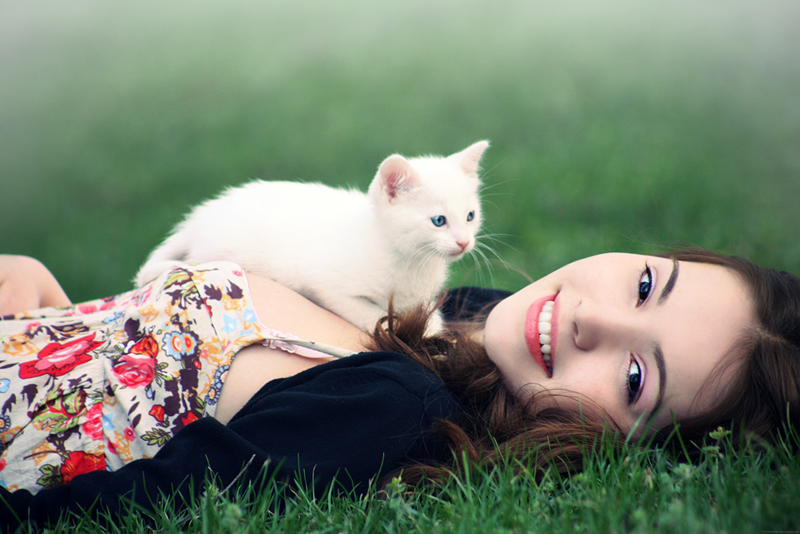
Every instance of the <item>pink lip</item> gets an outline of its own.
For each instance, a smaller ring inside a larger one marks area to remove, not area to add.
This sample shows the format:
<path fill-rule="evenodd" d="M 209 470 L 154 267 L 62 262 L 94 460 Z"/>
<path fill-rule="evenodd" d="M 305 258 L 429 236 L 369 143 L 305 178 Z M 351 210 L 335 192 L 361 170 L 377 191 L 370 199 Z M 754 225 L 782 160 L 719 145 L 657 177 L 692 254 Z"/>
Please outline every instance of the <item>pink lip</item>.
<path fill-rule="evenodd" d="M 525 329 L 524 333 L 526 344 L 530 354 L 536 362 L 543 370 L 548 378 L 551 378 L 551 374 L 544 362 L 539 341 L 539 332 L 538 319 L 542 309 L 546 302 L 555 301 L 557 295 L 552 295 L 538 299 L 531 304 L 526 314 Z M 553 355 L 556 351 L 557 327 L 557 312 L 558 306 L 556 305 L 551 322 L 552 329 L 551 334 L 552 341 L 551 366 L 553 365 Z"/>

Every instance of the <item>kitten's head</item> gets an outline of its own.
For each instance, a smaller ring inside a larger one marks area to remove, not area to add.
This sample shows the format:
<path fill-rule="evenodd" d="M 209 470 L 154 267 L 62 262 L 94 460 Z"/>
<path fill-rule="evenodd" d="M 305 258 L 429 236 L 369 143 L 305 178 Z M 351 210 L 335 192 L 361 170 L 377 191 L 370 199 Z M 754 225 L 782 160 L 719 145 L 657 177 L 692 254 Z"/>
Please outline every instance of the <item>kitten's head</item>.
<path fill-rule="evenodd" d="M 411 255 L 421 255 L 435 254 L 449 261 L 455 261 L 474 248 L 476 236 L 481 224 L 481 210 L 479 194 L 480 181 L 478 176 L 479 164 L 482 154 L 489 145 L 488 141 L 480 141 L 462 151 L 446 157 L 431 156 L 407 159 L 399 155 L 392 155 L 381 164 L 369 190 L 369 195 L 387 233 L 393 241 L 399 252 Z"/>

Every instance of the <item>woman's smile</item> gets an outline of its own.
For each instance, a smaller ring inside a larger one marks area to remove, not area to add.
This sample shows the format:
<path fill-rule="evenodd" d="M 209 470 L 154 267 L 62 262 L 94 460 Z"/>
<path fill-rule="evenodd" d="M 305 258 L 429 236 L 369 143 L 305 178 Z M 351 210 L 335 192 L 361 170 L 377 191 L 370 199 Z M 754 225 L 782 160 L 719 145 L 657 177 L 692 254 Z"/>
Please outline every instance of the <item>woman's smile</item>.
<path fill-rule="evenodd" d="M 525 330 L 525 338 L 528 349 L 532 357 L 542 368 L 549 379 L 553 377 L 553 358 L 557 337 L 557 311 L 555 302 L 556 296 L 548 296 L 536 300 L 530 306 L 526 315 Z"/>

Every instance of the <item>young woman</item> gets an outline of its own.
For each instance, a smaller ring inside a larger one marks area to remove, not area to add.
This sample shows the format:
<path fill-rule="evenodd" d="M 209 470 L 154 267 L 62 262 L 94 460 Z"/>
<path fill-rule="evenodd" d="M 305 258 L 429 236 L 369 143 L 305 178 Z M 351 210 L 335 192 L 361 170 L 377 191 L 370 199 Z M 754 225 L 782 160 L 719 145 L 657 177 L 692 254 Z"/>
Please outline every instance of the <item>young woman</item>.
<path fill-rule="evenodd" d="M 539 446 L 538 463 L 578 469 L 592 437 L 608 423 L 625 433 L 667 435 L 675 421 L 693 438 L 721 424 L 772 439 L 787 424 L 800 425 L 800 281 L 792 275 L 762 269 L 742 260 L 699 251 L 666 257 L 607 254 L 573 262 L 512 295 L 473 288 L 451 291 L 442 308 L 452 327 L 440 338 L 423 338 L 425 313 L 390 319 L 369 335 L 276 283 L 241 272 L 236 265 L 223 262 L 175 268 L 143 288 L 117 297 L 73 306 L 49 272 L 34 259 L 10 256 L 0 258 L 0 314 L 13 314 L 0 323 L 0 498 L 0 523 L 55 520 L 64 509 L 80 510 L 98 502 L 113 512 L 124 498 L 150 509 L 162 493 L 197 494 L 210 471 L 223 486 L 237 480 L 258 482 L 264 464 L 278 478 L 300 477 L 321 488 L 334 480 L 346 490 L 365 491 L 370 479 L 400 472 L 408 482 L 447 477 L 453 449 L 465 449 L 474 461 L 494 461 L 494 439 L 523 456 Z M 291 342 L 297 338 L 360 353 L 337 360 Z"/>

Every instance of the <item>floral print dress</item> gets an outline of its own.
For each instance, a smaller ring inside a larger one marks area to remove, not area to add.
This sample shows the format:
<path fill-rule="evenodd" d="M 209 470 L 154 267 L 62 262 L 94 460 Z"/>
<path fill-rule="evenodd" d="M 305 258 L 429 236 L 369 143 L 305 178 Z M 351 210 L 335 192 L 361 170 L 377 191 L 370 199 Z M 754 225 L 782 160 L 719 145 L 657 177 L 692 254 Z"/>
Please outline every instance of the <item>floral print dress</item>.
<path fill-rule="evenodd" d="M 0 322 L 0 484 L 10 490 L 26 489 L 32 492 L 69 482 L 77 474 L 100 469 L 114 470 L 135 459 L 152 457 L 176 432 L 200 417 L 213 416 L 220 391 L 234 355 L 248 344 L 264 342 L 265 336 L 282 335 L 258 323 L 243 272 L 234 263 L 216 262 L 193 266 L 178 265 L 142 288 L 111 298 L 97 300 L 64 308 L 47 308 L 5 317 Z M 273 341 L 272 346 L 293 352 L 292 346 Z"/>

